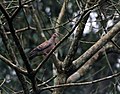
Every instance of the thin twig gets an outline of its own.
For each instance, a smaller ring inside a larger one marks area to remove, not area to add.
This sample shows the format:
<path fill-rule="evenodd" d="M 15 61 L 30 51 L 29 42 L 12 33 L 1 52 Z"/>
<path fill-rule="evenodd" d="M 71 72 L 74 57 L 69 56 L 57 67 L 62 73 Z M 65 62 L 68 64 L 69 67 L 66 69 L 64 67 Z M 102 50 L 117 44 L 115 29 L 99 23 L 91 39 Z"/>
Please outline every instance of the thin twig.
<path fill-rule="evenodd" d="M 2 84 L 1 82 L 0 87 L 5 83 L 6 79 L 3 79 Z"/>
<path fill-rule="evenodd" d="M 26 71 L 22 69 L 22 70 L 19 68 L 9 60 L 0 54 L 0 58 L 3 62 L 4 60 L 4 64 L 5 63 L 16 70 L 25 75 L 27 75 L 27 71 Z"/>
<path fill-rule="evenodd" d="M 38 87 L 46 85 L 48 83 L 57 77 L 56 75 L 52 77 L 46 81 L 41 84 L 37 85 L 40 86 Z"/>
<path fill-rule="evenodd" d="M 23 32 L 30 29 L 35 31 L 37 29 L 35 28 L 30 26 L 28 27 L 22 28 L 15 31 L 15 33 L 18 33 Z M 7 35 L 8 33 L 8 35 L 12 33 L 10 32 L 6 32 Z"/>

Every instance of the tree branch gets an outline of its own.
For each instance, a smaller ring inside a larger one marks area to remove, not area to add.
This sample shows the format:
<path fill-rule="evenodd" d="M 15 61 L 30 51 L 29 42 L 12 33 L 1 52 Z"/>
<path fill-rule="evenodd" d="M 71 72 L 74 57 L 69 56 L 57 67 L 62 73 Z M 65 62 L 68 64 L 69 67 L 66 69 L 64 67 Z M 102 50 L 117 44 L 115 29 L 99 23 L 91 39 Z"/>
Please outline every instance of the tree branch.
<path fill-rule="evenodd" d="M 1 21 L 0 20 L 1 28 L 0 33 L 4 44 L 8 53 L 10 58 L 11 58 L 12 62 L 10 62 L 16 65 L 16 67 L 19 65 L 17 59 L 13 50 L 13 46 L 12 48 L 11 45 L 7 35 L 5 32 L 5 30 L 3 26 Z M 25 94 L 29 94 L 28 86 L 27 85 L 26 80 L 23 74 L 15 69 L 14 69 L 17 75 L 19 80 L 20 80 L 21 83 Z M 13 68 L 12 66 L 11 68 Z M 27 72 L 27 71 L 26 70 L 26 72 Z"/>
<path fill-rule="evenodd" d="M 96 63 L 97 60 L 101 60 L 99 59 L 102 58 L 104 56 L 104 52 L 105 50 L 108 54 L 109 53 L 113 52 L 114 54 L 114 50 L 116 53 L 115 49 L 116 50 L 114 46 L 108 43 L 108 44 L 104 46 L 106 47 L 101 48 L 98 52 L 91 57 L 87 62 L 74 73 L 70 76 L 68 77 L 67 82 L 68 83 L 75 82 L 82 77 L 84 77 L 82 76 L 86 74 L 85 73 L 90 69 L 90 65 L 91 66 L 95 63 Z M 117 53 L 120 53 L 120 51 L 117 50 Z"/>
<path fill-rule="evenodd" d="M 84 16 L 80 22 L 79 23 L 77 28 L 76 33 L 71 45 L 67 55 L 64 61 L 63 68 L 62 66 L 63 70 L 65 70 L 67 74 L 67 70 L 68 72 L 70 67 L 72 64 L 73 59 L 74 61 L 75 54 L 77 50 L 79 41 L 82 36 L 85 26 L 86 23 L 88 19 L 90 12 L 88 12 L 88 14 L 87 12 L 85 16 L 84 14 Z M 86 5 L 86 9 L 90 8 L 90 5 L 88 8 L 88 2 Z M 97 4 L 96 3 L 96 5 L 97 5 Z"/>
<path fill-rule="evenodd" d="M 55 26 L 58 27 L 62 20 L 65 13 L 66 6 L 68 2 L 68 0 L 64 0 L 64 2 L 60 11 L 58 18 L 56 22 L 57 22 Z M 58 33 L 59 32 L 59 28 L 57 28 L 54 30 Z"/>
<path fill-rule="evenodd" d="M 19 33 L 23 32 L 27 30 L 31 30 L 30 29 L 35 31 L 36 29 L 36 28 L 29 26 L 31 27 L 27 27 L 16 30 L 15 33 Z M 8 32 L 5 33 L 8 34 L 8 35 L 12 33 L 8 31 Z"/>
<path fill-rule="evenodd" d="M 77 59 L 73 61 L 73 65 L 77 68 L 76 69 L 81 66 L 89 59 L 99 50 L 111 39 L 120 31 L 120 21 L 115 25 L 114 26 L 106 35 L 105 35 L 100 39 L 91 47 L 82 55 Z"/>
<path fill-rule="evenodd" d="M 27 70 L 30 74 L 32 71 L 32 69 L 29 63 L 28 59 L 25 54 L 19 40 L 17 35 L 15 33 L 14 26 L 13 28 L 12 20 L 10 19 L 8 14 L 1 4 L 0 3 L 0 8 L 5 17 L 6 17 L 9 27 L 11 33 L 16 45 L 23 60 L 25 65 L 26 65 Z"/>
<path fill-rule="evenodd" d="M 22 74 L 27 75 L 27 71 L 23 70 L 22 70 L 19 68 L 9 60 L 0 54 L 0 59 L 8 65 Z"/>
<path fill-rule="evenodd" d="M 116 73 L 112 75 L 105 77 L 95 80 L 86 82 L 78 83 L 71 83 L 58 85 L 46 87 L 42 88 L 39 92 L 39 93 L 46 90 L 56 88 L 64 87 L 77 86 L 89 85 L 93 84 L 104 81 L 112 79 L 115 77 L 118 77 L 120 75 L 120 71 L 119 73 Z"/>
<path fill-rule="evenodd" d="M 17 35 L 16 36 L 15 30 L 13 26 L 13 22 L 12 24 L 13 18 L 12 17 L 10 18 L 6 11 L 2 6 L 0 3 L 0 8 L 2 12 L 5 16 L 5 17 L 7 20 L 8 25 L 12 36 L 14 41 L 15 41 L 16 46 L 21 56 L 27 70 L 28 74 L 29 75 L 27 75 L 29 79 L 30 79 L 32 84 L 33 90 L 36 94 L 37 90 L 37 88 L 35 74 L 34 76 L 33 70 L 30 64 L 29 65 L 29 61 L 25 53 L 24 52 L 24 51 L 21 45 Z M 14 14 L 17 15 L 18 11 Z M 21 2 L 20 0 L 19 2 Z"/>

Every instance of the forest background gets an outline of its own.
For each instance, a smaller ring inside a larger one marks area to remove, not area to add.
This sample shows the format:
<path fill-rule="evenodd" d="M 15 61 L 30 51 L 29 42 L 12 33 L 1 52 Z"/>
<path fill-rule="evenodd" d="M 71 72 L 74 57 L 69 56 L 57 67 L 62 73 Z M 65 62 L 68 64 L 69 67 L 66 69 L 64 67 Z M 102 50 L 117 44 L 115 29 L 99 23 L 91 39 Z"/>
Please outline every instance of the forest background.
<path fill-rule="evenodd" d="M 120 0 L 1 0 L 0 3 L 0 72 L 0 94 L 63 94 L 120 94 L 120 85 L 119 81 L 120 69 Z M 51 37 L 53 33 L 58 33 L 57 42 L 56 47 L 49 52 L 46 56 L 41 55 L 37 56 L 29 61 L 28 54 L 31 50 Z"/>

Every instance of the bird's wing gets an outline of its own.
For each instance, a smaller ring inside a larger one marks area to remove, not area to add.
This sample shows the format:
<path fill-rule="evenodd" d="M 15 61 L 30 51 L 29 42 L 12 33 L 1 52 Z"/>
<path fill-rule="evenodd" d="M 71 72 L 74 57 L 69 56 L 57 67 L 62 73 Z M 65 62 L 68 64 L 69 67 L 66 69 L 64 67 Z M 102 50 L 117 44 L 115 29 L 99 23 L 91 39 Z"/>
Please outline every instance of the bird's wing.
<path fill-rule="evenodd" d="M 53 44 L 48 41 L 46 41 L 44 42 L 43 43 L 39 45 L 31 51 L 30 52 L 28 56 L 29 56 L 29 59 L 31 59 L 38 55 L 38 53 L 43 52 L 44 52 L 44 50 L 48 48 Z"/>
<path fill-rule="evenodd" d="M 28 56 L 30 60 L 34 58 L 36 55 L 37 57 L 38 51 L 38 49 L 34 48 L 33 50 L 28 53 Z"/>
<path fill-rule="evenodd" d="M 36 47 L 36 48 L 38 51 L 42 51 L 48 48 L 53 44 L 48 41 L 46 41 L 44 42 Z"/>

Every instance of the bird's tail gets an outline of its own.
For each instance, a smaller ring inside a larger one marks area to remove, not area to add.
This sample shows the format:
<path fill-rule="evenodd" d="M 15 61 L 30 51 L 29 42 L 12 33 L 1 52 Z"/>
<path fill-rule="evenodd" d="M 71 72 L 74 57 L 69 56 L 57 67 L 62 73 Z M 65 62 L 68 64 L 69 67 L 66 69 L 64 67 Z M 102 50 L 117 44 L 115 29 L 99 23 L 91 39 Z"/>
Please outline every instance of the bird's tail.
<path fill-rule="evenodd" d="M 38 50 L 36 49 L 34 49 L 28 53 L 28 58 L 31 60 L 38 55 Z"/>

